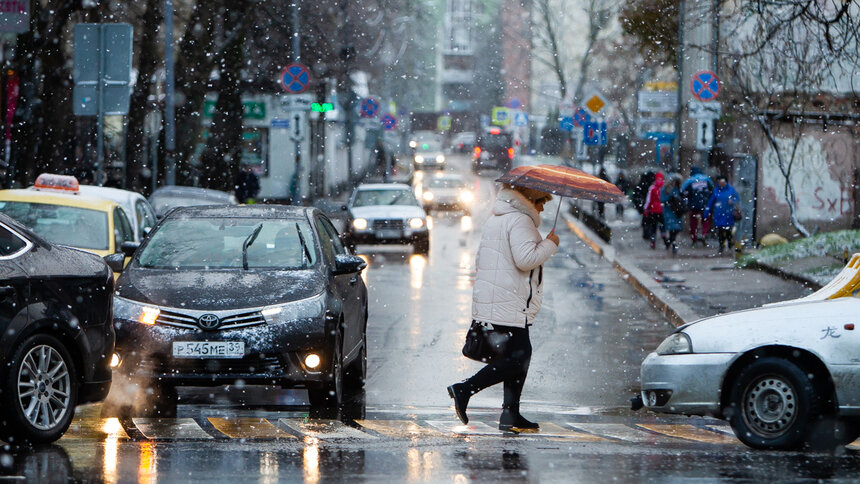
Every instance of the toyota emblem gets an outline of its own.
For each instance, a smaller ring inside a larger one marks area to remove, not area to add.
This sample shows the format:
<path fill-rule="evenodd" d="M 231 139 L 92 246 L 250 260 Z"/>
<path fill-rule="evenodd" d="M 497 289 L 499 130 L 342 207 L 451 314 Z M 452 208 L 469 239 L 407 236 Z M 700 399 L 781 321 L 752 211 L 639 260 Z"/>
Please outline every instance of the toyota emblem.
<path fill-rule="evenodd" d="M 220 318 L 214 314 L 209 313 L 201 315 L 198 319 L 198 325 L 201 329 L 206 330 L 212 330 L 217 329 L 220 325 Z"/>

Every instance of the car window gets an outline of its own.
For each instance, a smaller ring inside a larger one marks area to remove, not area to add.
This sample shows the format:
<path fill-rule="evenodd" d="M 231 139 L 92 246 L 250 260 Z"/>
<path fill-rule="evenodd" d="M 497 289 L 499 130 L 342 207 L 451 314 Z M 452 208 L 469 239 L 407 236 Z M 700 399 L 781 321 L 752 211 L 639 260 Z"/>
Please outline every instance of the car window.
<path fill-rule="evenodd" d="M 407 189 L 400 190 L 384 189 L 376 190 L 368 189 L 366 190 L 359 190 L 356 194 L 353 204 L 354 207 L 367 206 L 390 205 L 419 205 L 412 191 Z"/>
<path fill-rule="evenodd" d="M 510 137 L 506 135 L 493 135 L 487 134 L 482 137 L 480 144 L 483 149 L 506 149 L 512 146 L 512 143 Z"/>
<path fill-rule="evenodd" d="M 151 229 L 155 224 L 155 219 L 146 203 L 142 200 L 137 200 L 135 207 L 135 213 L 138 225 L 138 231 L 139 239 L 143 239 L 147 233 L 147 229 Z"/>
<path fill-rule="evenodd" d="M 321 221 L 331 239 L 334 248 L 335 254 L 349 254 L 343 244 L 337 231 L 330 221 L 322 217 Z"/>
<path fill-rule="evenodd" d="M 461 188 L 465 187 L 465 182 L 459 179 L 441 178 L 432 178 L 429 183 L 429 187 L 434 188 Z"/>
<path fill-rule="evenodd" d="M 103 211 L 83 208 L 38 203 L 5 201 L 0 203 L 0 211 L 13 218 L 50 242 L 83 249 L 100 250 L 107 250 L 109 246 L 108 213 Z"/>
<path fill-rule="evenodd" d="M 328 232 L 318 216 L 315 220 L 315 224 L 317 228 L 320 239 L 320 243 L 322 251 L 328 260 L 333 263 L 335 254 L 333 241 L 330 234 Z"/>
<path fill-rule="evenodd" d="M 315 266 L 318 259 L 318 250 L 309 224 L 301 220 L 247 218 L 191 217 L 178 217 L 166 220 L 150 237 L 147 244 L 143 246 L 136 257 L 139 266 L 151 268 L 190 269 L 223 269 L 243 267 L 243 244 L 250 239 L 255 230 L 260 227 L 259 233 L 247 249 L 248 269 L 298 269 Z"/>
<path fill-rule="evenodd" d="M 20 237 L 0 224 L 0 257 L 8 257 L 14 255 L 25 247 L 26 247 L 26 242 Z"/>
<path fill-rule="evenodd" d="M 130 241 L 134 241 L 133 230 L 124 210 L 120 207 L 114 208 L 114 226 L 115 250 L 119 251 L 120 248 L 123 242 Z"/>

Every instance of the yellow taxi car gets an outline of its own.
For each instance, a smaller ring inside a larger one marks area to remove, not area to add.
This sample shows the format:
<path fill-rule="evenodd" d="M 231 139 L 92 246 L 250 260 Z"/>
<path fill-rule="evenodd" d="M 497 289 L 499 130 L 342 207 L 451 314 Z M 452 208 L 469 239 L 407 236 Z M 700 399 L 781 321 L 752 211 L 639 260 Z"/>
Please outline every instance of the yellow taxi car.
<path fill-rule="evenodd" d="M 130 221 L 122 207 L 116 202 L 108 200 L 85 196 L 80 193 L 78 181 L 75 177 L 62 175 L 43 174 L 38 177 L 34 186 L 24 189 L 12 189 L 0 190 L 0 211 L 18 221 L 49 241 L 56 244 L 84 250 L 103 257 L 122 251 L 123 242 L 135 242 L 134 233 Z"/>

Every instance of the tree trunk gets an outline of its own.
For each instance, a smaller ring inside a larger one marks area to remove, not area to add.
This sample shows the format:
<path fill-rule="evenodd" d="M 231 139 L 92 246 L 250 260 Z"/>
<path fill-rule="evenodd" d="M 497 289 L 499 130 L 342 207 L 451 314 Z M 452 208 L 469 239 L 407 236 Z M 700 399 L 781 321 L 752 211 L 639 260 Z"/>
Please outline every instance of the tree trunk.
<path fill-rule="evenodd" d="M 796 213 L 796 197 L 794 188 L 790 176 L 790 166 L 786 163 L 782 152 L 768 122 L 763 115 L 759 115 L 755 118 L 762 129 L 769 143 L 776 154 L 779 169 L 785 180 L 785 199 L 789 207 L 790 213 L 790 222 L 797 232 L 804 237 L 809 237 L 811 234 L 799 220 Z"/>

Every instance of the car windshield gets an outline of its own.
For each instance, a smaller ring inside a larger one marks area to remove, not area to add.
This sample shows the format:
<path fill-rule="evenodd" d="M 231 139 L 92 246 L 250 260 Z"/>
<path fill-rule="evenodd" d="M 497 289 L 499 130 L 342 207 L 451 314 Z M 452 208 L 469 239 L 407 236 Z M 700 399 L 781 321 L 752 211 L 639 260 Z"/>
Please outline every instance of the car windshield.
<path fill-rule="evenodd" d="M 429 188 L 465 188 L 465 183 L 462 179 L 439 178 L 433 178 L 429 183 Z"/>
<path fill-rule="evenodd" d="M 490 135 L 488 134 L 483 137 L 480 144 L 481 144 L 482 149 L 506 149 L 510 147 L 511 143 L 510 138 L 506 135 Z"/>
<path fill-rule="evenodd" d="M 109 250 L 109 225 L 107 212 L 96 210 L 75 207 L 38 203 L 5 201 L 0 203 L 0 211 L 20 222 L 45 239 L 53 243 L 82 249 L 99 250 Z"/>
<path fill-rule="evenodd" d="M 441 151 L 442 145 L 439 140 L 431 139 L 419 141 L 417 145 L 416 150 L 420 152 L 432 152 Z"/>
<path fill-rule="evenodd" d="M 354 207 L 388 205 L 419 205 L 411 190 L 405 189 L 401 190 L 383 189 L 378 190 L 360 190 L 356 195 L 353 205 Z"/>
<path fill-rule="evenodd" d="M 247 259 L 249 269 L 299 269 L 314 266 L 317 260 L 316 240 L 309 225 L 303 220 L 246 218 L 190 218 L 181 217 L 165 221 L 151 236 L 150 240 L 140 251 L 137 257 L 138 264 L 143 267 L 165 269 L 243 269 L 243 246 L 248 240 Z M 251 237 L 259 225 L 263 225 L 255 239 Z"/>

